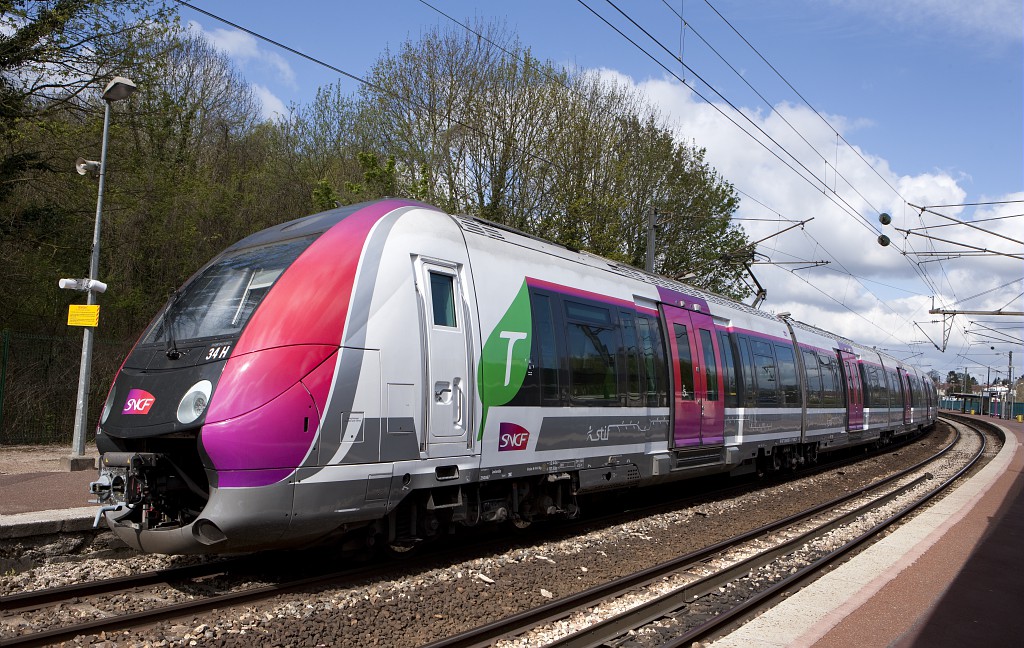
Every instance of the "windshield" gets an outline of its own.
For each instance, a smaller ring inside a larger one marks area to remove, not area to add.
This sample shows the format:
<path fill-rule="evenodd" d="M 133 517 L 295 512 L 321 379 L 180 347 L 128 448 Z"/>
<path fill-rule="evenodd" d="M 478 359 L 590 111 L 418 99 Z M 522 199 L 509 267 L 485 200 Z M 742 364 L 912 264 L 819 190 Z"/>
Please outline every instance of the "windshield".
<path fill-rule="evenodd" d="M 317 237 L 311 236 L 236 251 L 220 258 L 174 295 L 168 308 L 144 336 L 143 343 L 171 342 L 189 339 L 235 335 L 240 331 L 260 302 L 284 271 Z"/>

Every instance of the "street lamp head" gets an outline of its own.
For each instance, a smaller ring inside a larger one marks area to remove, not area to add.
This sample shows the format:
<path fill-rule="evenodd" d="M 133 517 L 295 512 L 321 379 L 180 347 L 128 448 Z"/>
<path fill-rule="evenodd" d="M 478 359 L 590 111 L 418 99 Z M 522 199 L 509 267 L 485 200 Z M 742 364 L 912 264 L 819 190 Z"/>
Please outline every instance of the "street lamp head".
<path fill-rule="evenodd" d="M 130 80 L 124 77 L 117 76 L 112 79 L 103 91 L 102 99 L 109 102 L 121 101 L 129 97 L 136 89 L 136 85 Z"/>

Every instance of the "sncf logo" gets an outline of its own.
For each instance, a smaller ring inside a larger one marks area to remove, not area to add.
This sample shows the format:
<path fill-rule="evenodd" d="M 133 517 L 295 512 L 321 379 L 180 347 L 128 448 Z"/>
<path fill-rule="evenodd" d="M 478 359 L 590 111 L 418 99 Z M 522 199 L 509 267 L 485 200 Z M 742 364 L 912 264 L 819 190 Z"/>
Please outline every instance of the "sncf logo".
<path fill-rule="evenodd" d="M 498 451 L 518 451 L 526 449 L 529 440 L 530 432 L 526 429 L 518 425 L 506 422 L 500 423 Z"/>
<path fill-rule="evenodd" d="M 131 389 L 126 400 L 125 405 L 122 411 L 122 415 L 147 415 L 155 401 L 155 397 L 147 391 L 139 389 Z"/>

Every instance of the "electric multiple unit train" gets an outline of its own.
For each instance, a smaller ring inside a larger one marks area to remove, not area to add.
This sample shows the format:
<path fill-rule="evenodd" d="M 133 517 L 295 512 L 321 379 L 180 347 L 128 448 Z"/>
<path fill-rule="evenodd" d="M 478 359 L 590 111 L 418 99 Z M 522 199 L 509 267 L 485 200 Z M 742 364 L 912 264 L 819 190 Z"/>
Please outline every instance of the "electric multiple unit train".
<path fill-rule="evenodd" d="M 784 316 L 777 317 L 671 280 L 468 217 L 450 215 L 423 203 L 390 199 L 330 210 L 261 231 L 231 246 L 189 279 L 148 327 L 116 376 L 99 421 L 100 476 L 90 487 L 103 507 L 99 516 L 125 542 L 141 551 L 167 553 L 235 552 L 306 545 L 328 539 L 407 546 L 463 526 L 509 521 L 522 525 L 546 516 L 576 516 L 580 494 L 667 482 L 714 473 L 742 474 L 810 463 L 821 453 L 860 444 L 878 444 L 933 424 L 937 411 L 933 381 L 888 355 Z"/>

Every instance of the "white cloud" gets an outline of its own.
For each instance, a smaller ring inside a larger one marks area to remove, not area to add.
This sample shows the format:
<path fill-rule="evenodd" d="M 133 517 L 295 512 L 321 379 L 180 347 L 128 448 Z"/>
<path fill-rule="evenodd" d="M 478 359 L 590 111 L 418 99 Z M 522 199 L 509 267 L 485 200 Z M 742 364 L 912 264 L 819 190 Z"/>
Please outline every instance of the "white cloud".
<path fill-rule="evenodd" d="M 959 315 L 945 354 L 939 354 L 925 337 L 941 345 L 943 329 L 928 312 L 934 292 L 940 308 L 1021 277 L 1021 262 L 1004 256 L 966 257 L 941 262 L 916 253 L 947 250 L 967 250 L 912 234 L 906 235 L 895 228 L 953 240 L 980 248 L 1022 253 L 1021 246 L 992 235 L 997 232 L 1019 240 L 1020 218 L 984 222 L 985 233 L 927 213 L 923 216 L 906 203 L 926 206 L 964 203 L 967 195 L 960 178 L 935 168 L 898 173 L 879 155 L 838 143 L 833 126 L 846 141 L 857 128 L 872 127 L 856 118 L 825 114 L 830 126 L 808 108 L 783 103 L 775 106 L 776 112 L 747 111 L 747 116 L 800 161 L 794 161 L 727 106 L 718 106 L 743 128 L 738 128 L 713 107 L 699 100 L 690 89 L 672 80 L 653 79 L 638 83 L 614 71 L 602 70 L 603 77 L 640 89 L 664 113 L 680 138 L 707 149 L 707 161 L 738 188 L 792 221 L 814 220 L 759 245 L 757 249 L 775 261 L 830 259 L 830 266 L 794 271 L 794 266 L 755 265 L 754 270 L 768 294 L 764 310 L 793 313 L 796 318 L 867 344 L 893 350 L 899 358 L 920 350 L 924 355 L 915 359 L 944 373 L 977 338 L 963 333 L 968 321 Z M 1024 288 L 1019 282 L 968 303 L 971 309 L 997 309 L 1016 297 Z M 787 228 L 790 223 L 741 221 L 753 241 Z M 740 218 L 767 218 L 773 213 L 741 195 Z M 1021 203 L 969 212 L 976 219 L 1023 212 Z M 968 218 L 963 207 L 934 210 L 956 218 Z M 882 210 L 893 215 L 893 226 L 883 228 L 876 219 Z M 882 248 L 875 239 L 883 230 L 894 243 Z M 1022 200 L 1022 193 L 991 200 Z M 792 169 L 767 150 L 775 150 Z M 753 133 L 763 146 L 743 131 Z M 801 132 L 801 139 L 786 122 Z"/>
<path fill-rule="evenodd" d="M 242 67 L 259 67 L 265 71 L 269 70 L 277 80 L 291 87 L 295 87 L 295 73 L 286 60 L 277 53 L 263 48 L 259 40 L 252 36 L 242 31 L 217 28 L 210 30 L 205 30 L 198 22 L 190 21 L 187 27 L 192 31 L 203 36 L 216 47 L 223 51 Z"/>
<path fill-rule="evenodd" d="M 293 91 L 297 87 L 295 72 L 285 59 L 275 52 L 265 49 L 259 40 L 241 31 L 217 28 L 206 31 L 197 21 L 189 21 L 188 29 L 204 38 L 228 56 L 249 80 L 254 93 L 262 105 L 262 113 L 265 119 L 276 119 L 288 113 L 284 101 L 273 92 L 269 84 L 282 86 Z M 264 79 L 265 83 L 255 83 L 252 78 Z"/>
<path fill-rule="evenodd" d="M 267 87 L 260 84 L 251 84 L 252 89 L 257 98 L 261 103 L 263 108 L 262 113 L 264 118 L 270 120 L 275 120 L 287 115 L 288 110 L 283 101 L 275 95 Z"/>

